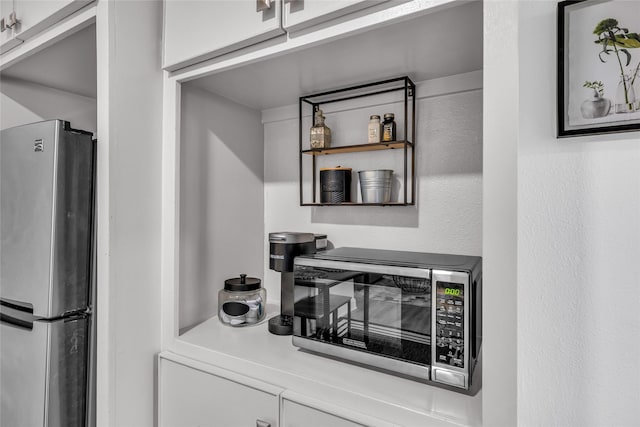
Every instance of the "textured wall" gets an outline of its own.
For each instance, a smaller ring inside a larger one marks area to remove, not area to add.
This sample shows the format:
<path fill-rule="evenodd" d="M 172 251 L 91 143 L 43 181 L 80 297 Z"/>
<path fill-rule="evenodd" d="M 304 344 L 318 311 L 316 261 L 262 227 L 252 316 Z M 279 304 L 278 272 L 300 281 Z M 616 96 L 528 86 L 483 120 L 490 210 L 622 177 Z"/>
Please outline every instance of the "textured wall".
<path fill-rule="evenodd" d="M 555 139 L 555 82 L 555 46 L 556 2 L 521 2 L 519 23 L 520 93 L 520 121 L 518 191 L 518 419 L 521 426 L 636 426 L 640 424 L 640 369 L 637 364 L 640 351 L 640 317 L 638 310 L 640 299 L 640 133 L 561 139 Z"/>

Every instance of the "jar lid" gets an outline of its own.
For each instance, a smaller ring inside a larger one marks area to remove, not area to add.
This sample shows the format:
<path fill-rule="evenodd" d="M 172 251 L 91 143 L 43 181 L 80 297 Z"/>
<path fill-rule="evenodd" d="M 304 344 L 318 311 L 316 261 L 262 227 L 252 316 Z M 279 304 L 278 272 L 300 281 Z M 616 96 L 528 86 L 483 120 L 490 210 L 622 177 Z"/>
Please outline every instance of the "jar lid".
<path fill-rule="evenodd" d="M 258 278 L 249 277 L 245 274 L 240 274 L 240 277 L 233 278 L 225 280 L 225 284 L 224 289 L 231 291 L 248 291 L 260 289 L 261 285 L 261 280 Z"/>
<path fill-rule="evenodd" d="M 379 121 L 380 117 L 379 115 L 371 115 L 370 118 L 370 120 L 377 119 L 378 119 Z"/>
<path fill-rule="evenodd" d="M 386 113 L 385 115 L 384 113 L 384 118 L 386 119 L 390 118 L 388 119 L 393 119 L 394 117 L 394 113 Z"/>
<path fill-rule="evenodd" d="M 269 242 L 272 243 L 293 244 L 306 243 L 310 243 L 314 241 L 314 237 L 313 233 L 289 232 L 274 232 L 269 234 Z"/>

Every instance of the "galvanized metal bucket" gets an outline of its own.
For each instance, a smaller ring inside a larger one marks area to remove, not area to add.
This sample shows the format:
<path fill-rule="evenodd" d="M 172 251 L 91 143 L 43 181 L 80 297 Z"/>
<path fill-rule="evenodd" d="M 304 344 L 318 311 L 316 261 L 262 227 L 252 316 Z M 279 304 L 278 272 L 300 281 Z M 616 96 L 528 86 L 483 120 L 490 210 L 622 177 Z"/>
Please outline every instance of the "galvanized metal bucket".
<path fill-rule="evenodd" d="M 393 170 L 382 169 L 380 170 L 366 170 L 358 172 L 359 176 L 360 186 L 363 203 L 387 203 L 391 201 L 391 194 Z"/>

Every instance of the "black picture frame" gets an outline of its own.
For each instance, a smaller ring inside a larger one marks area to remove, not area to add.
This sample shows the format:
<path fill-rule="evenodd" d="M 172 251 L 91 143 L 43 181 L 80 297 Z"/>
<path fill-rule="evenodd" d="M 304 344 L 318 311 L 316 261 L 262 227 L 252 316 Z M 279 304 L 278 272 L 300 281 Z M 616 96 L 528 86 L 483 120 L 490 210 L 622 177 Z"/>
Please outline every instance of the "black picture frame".
<path fill-rule="evenodd" d="M 578 109 L 576 100 L 583 92 L 576 90 L 577 81 L 570 82 L 572 61 L 579 62 L 570 54 L 571 37 L 577 30 L 572 28 L 572 14 L 577 13 L 584 15 L 585 9 L 598 7 L 599 12 L 616 3 L 615 9 L 630 8 L 628 15 L 616 12 L 602 14 L 601 21 L 610 18 L 618 19 L 616 13 L 620 15 L 619 20 L 631 18 L 640 2 L 631 2 L 623 0 L 566 0 L 558 3 L 557 14 L 557 138 L 640 131 L 640 104 L 637 100 L 638 109 L 631 113 L 616 113 L 616 100 L 602 97 L 609 100 L 609 109 L 606 116 L 588 117 L 595 108 L 591 107 L 597 98 L 594 94 L 589 103 L 587 98 Z M 595 19 L 591 28 L 585 27 L 582 22 L 580 44 L 586 48 L 593 50 L 599 62 L 591 67 L 574 67 L 579 69 L 585 68 L 601 72 L 607 64 L 612 70 L 616 60 L 610 52 L 601 57 L 598 52 L 603 44 L 596 41 L 600 36 L 593 32 L 599 21 Z M 631 35 L 640 33 L 640 26 L 633 19 L 633 28 L 626 28 Z M 633 65 L 640 60 L 640 47 L 632 55 L 627 51 L 633 58 Z M 585 94 L 590 90 L 597 91 L 596 89 L 583 88 Z M 636 69 L 636 78 L 640 79 L 640 71 Z M 624 96 L 627 97 L 627 88 L 625 83 Z M 581 111 L 587 107 L 587 116 Z M 621 76 L 626 74 L 616 70 Z M 598 115 L 604 110 L 600 107 Z M 608 87 L 609 95 L 613 91 Z M 640 100 L 640 93 L 635 96 Z M 572 44 L 576 45 L 578 37 Z M 586 35 L 583 42 L 582 34 Z M 587 36 L 593 37 L 590 41 Z M 580 110 L 580 116 L 576 113 Z M 619 26 L 624 27 L 624 23 Z M 635 43 L 635 39 L 630 41 Z"/>

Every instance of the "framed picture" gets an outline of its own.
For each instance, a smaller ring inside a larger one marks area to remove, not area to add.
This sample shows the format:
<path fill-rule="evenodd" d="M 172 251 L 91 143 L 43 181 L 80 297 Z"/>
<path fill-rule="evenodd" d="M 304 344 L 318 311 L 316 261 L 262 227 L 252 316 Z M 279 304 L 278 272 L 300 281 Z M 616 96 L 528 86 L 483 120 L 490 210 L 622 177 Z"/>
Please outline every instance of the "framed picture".
<path fill-rule="evenodd" d="M 599 134 L 640 130 L 640 1 L 618 0 L 571 0 L 558 3 L 557 83 L 558 137 Z"/>

